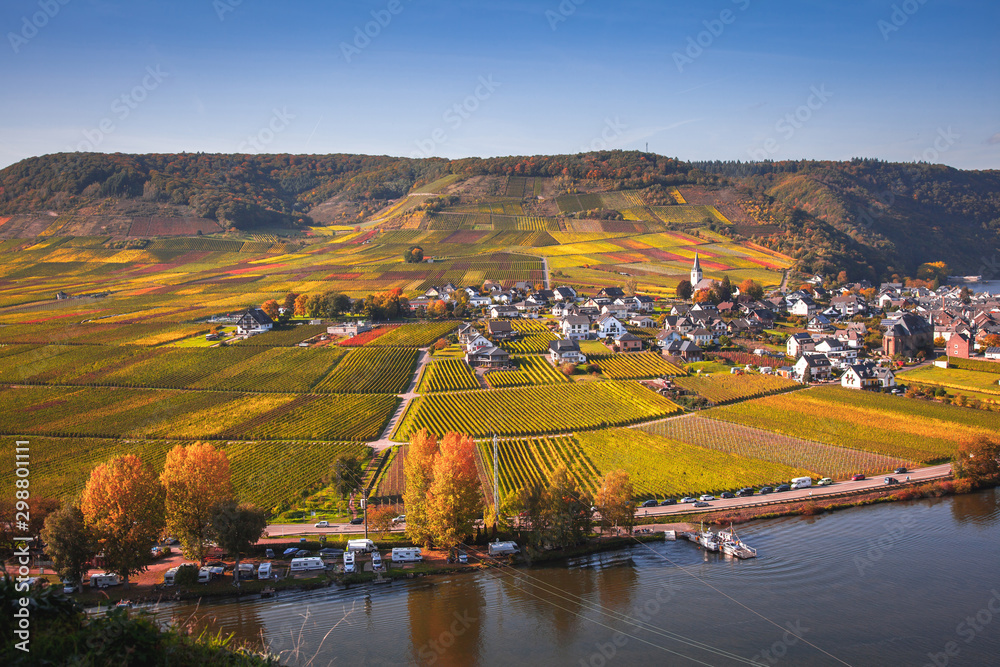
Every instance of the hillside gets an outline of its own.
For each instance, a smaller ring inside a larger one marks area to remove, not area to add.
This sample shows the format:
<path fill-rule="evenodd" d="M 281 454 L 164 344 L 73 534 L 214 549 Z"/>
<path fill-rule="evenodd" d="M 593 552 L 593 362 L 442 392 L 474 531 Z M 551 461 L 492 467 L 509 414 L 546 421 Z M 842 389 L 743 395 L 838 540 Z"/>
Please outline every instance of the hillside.
<path fill-rule="evenodd" d="M 529 231 L 538 235 L 530 245 L 545 246 L 545 233 L 568 232 L 615 234 L 703 230 L 742 244 L 748 241 L 792 258 L 800 272 L 835 275 L 844 269 L 851 279 L 914 275 L 921 262 L 944 261 L 957 273 L 978 273 L 993 263 L 983 250 L 1000 247 L 1000 171 L 968 172 L 937 165 L 904 165 L 865 160 L 847 162 L 687 163 L 649 153 L 614 151 L 572 155 L 450 160 L 349 155 L 57 154 L 25 160 L 0 171 L 0 239 L 85 235 L 120 240 L 244 232 L 287 237 L 372 226 L 388 230 L 455 231 L 465 243 L 490 244 L 489 232 Z M 646 261 L 642 258 L 611 256 L 597 270 Z"/>

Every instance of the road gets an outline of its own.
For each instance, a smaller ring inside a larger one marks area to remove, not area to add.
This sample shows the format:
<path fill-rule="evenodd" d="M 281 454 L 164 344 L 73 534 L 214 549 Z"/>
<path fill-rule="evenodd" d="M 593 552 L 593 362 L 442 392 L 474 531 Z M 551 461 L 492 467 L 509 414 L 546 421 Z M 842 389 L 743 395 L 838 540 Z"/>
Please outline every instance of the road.
<path fill-rule="evenodd" d="M 667 517 L 680 515 L 763 505 L 767 504 L 792 502 L 871 490 L 885 489 L 884 479 L 885 475 L 879 475 L 872 478 L 855 482 L 851 481 L 837 482 L 829 486 L 804 489 L 761 496 L 757 495 L 745 498 L 724 499 L 711 501 L 709 508 L 695 508 L 690 504 L 681 504 L 637 509 L 636 517 Z M 364 533 L 364 525 L 333 524 L 328 528 L 316 528 L 311 524 L 270 524 L 267 528 L 269 536 L 298 535 L 331 535 Z M 908 474 L 894 475 L 905 487 L 905 480 L 908 475 L 912 484 L 946 477 L 951 474 L 951 464 L 944 464 L 936 466 L 911 470 Z M 393 527 L 393 532 L 403 532 L 404 526 Z"/>

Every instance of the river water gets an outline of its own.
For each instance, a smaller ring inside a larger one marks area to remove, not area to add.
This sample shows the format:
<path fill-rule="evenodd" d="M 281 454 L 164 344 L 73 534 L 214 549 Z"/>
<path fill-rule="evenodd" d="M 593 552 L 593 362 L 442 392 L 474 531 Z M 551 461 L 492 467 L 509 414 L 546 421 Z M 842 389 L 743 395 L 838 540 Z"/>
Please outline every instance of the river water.
<path fill-rule="evenodd" d="M 757 560 L 737 561 L 703 551 L 686 541 L 641 545 L 556 566 L 487 571 L 475 574 L 424 578 L 387 586 L 281 593 L 278 598 L 204 605 L 182 604 L 161 609 L 161 613 L 196 619 L 197 624 L 270 649 L 288 665 L 373 664 L 498 665 L 777 665 L 1000 665 L 1000 496 L 993 490 L 965 496 L 859 508 L 826 515 L 768 520 L 744 526 L 740 536 L 760 552 Z"/>

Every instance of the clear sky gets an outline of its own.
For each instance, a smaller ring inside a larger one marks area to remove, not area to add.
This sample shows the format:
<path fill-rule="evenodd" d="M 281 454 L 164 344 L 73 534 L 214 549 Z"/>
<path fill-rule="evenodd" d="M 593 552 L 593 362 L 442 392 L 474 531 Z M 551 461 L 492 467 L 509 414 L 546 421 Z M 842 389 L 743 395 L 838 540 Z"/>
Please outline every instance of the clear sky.
<path fill-rule="evenodd" d="M 971 169 L 1000 169 L 1000 0 L 538 0 L 463 1 L 425 0 L 326 1 L 262 0 L 5 0 L 0 10 L 4 39 L 0 49 L 0 167 L 30 156 L 62 151 L 354 153 L 450 157 L 568 153 L 597 148 L 644 149 L 684 159 L 847 159 L 858 156 L 904 161 L 920 159 Z"/>

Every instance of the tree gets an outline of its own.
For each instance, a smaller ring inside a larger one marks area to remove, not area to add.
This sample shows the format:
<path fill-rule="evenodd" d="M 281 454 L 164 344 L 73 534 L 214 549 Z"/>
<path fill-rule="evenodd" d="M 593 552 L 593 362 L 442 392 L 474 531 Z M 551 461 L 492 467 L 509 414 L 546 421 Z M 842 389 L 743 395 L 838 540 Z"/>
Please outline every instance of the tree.
<path fill-rule="evenodd" d="M 294 313 L 297 299 L 299 295 L 293 292 L 288 292 L 285 297 L 282 304 L 287 313 Z"/>
<path fill-rule="evenodd" d="M 447 313 L 447 306 L 445 302 L 439 299 L 433 302 L 427 306 L 427 313 L 428 317 L 441 318 Z"/>
<path fill-rule="evenodd" d="M 80 507 L 87 527 L 92 533 L 104 556 L 107 569 L 118 575 L 127 583 L 130 576 L 144 571 L 151 560 L 150 546 L 159 538 L 165 525 L 165 492 L 154 471 L 133 453 L 114 458 L 94 468 L 82 493 Z"/>
<path fill-rule="evenodd" d="M 626 279 L 623 289 L 624 295 L 631 297 L 636 295 L 638 290 L 638 284 L 636 278 L 630 277 L 627 281 Z"/>
<path fill-rule="evenodd" d="M 635 512 L 634 491 L 627 472 L 619 469 L 610 472 L 604 477 L 596 498 L 596 505 L 601 515 L 602 525 L 606 527 L 625 527 L 630 533 L 635 521 Z"/>
<path fill-rule="evenodd" d="M 848 281 L 848 275 L 846 270 L 841 270 L 838 274 L 836 280 L 838 285 L 845 285 Z"/>
<path fill-rule="evenodd" d="M 249 504 L 239 504 L 231 498 L 215 506 L 211 518 L 210 533 L 222 548 L 235 559 L 234 583 L 239 584 L 239 565 L 241 556 L 250 551 L 252 547 L 263 535 L 267 526 L 267 516 L 264 510 Z"/>
<path fill-rule="evenodd" d="M 404 460 L 405 489 L 403 496 L 407 520 L 406 525 L 406 534 L 412 541 L 429 545 L 431 536 L 428 520 L 427 497 L 433 477 L 433 465 L 439 449 L 436 437 L 424 428 L 411 436 Z"/>
<path fill-rule="evenodd" d="M 944 348 L 947 343 L 945 339 L 941 336 L 939 336 L 934 339 L 933 343 L 935 347 L 939 347 Z"/>
<path fill-rule="evenodd" d="M 370 528 L 379 534 L 379 537 L 382 538 L 391 531 L 393 517 L 397 513 L 393 505 L 379 505 L 373 507 L 369 506 L 368 511 L 368 523 Z"/>
<path fill-rule="evenodd" d="M 751 279 L 746 279 L 740 283 L 739 288 L 740 293 L 754 300 L 758 300 L 762 298 L 764 294 L 763 287 L 755 281 Z"/>
<path fill-rule="evenodd" d="M 676 287 L 676 296 L 680 299 L 687 300 L 691 298 L 693 291 L 693 286 L 689 280 L 681 280 Z"/>
<path fill-rule="evenodd" d="M 980 343 L 982 348 L 1000 347 L 1000 334 L 989 334 L 984 336 Z M 937 341 L 935 341 L 935 345 L 937 345 Z"/>
<path fill-rule="evenodd" d="M 59 510 L 48 515 L 41 536 L 45 544 L 46 553 L 53 562 L 60 579 L 80 583 L 88 569 L 88 564 L 96 552 L 94 541 L 90 531 L 86 528 L 84 516 L 78 505 L 67 504 Z"/>
<path fill-rule="evenodd" d="M 696 303 L 707 303 L 712 301 L 713 297 L 713 290 L 707 289 L 701 289 L 694 295 L 693 302 Z"/>
<path fill-rule="evenodd" d="M 718 303 L 729 301 L 732 297 L 732 285 L 728 274 L 725 274 L 721 283 L 716 283 L 713 288 L 712 300 Z"/>
<path fill-rule="evenodd" d="M 583 494 L 576 481 L 569 473 L 565 465 L 561 465 L 552 473 L 546 491 L 545 506 L 548 541 L 554 546 L 561 547 L 573 545 L 582 541 L 590 524 L 592 501 Z"/>
<path fill-rule="evenodd" d="M 469 435 L 449 432 L 442 438 L 433 467 L 433 477 L 427 497 L 428 521 L 435 543 L 446 548 L 454 548 L 473 532 L 474 523 L 482 509 L 482 491 L 475 460 L 475 444 Z"/>
<path fill-rule="evenodd" d="M 363 468 L 361 460 L 353 454 L 341 454 L 334 461 L 331 467 L 331 480 L 334 487 L 341 496 L 346 497 L 351 493 L 359 489 L 363 476 Z"/>
<path fill-rule="evenodd" d="M 307 309 L 310 299 L 309 295 L 304 293 L 297 296 L 294 303 L 294 314 L 301 317 L 307 315 Z"/>
<path fill-rule="evenodd" d="M 262 304 L 261 309 L 273 320 L 277 320 L 279 313 L 279 305 L 275 299 L 271 299 L 266 301 Z"/>
<path fill-rule="evenodd" d="M 234 498 L 229 461 L 225 452 L 217 450 L 209 443 L 196 443 L 189 446 L 177 445 L 168 452 L 160 480 L 164 487 L 166 500 L 166 524 L 168 532 L 180 540 L 182 553 L 188 558 L 203 565 L 209 550 L 209 531 L 212 508 L 223 501 Z"/>
<path fill-rule="evenodd" d="M 337 293 L 331 300 L 330 305 L 332 312 L 338 315 L 350 311 L 352 303 L 351 299 L 348 295 L 341 293 Z"/>
<path fill-rule="evenodd" d="M 1000 438 L 994 439 L 984 435 L 979 435 L 974 438 L 960 442 L 954 458 L 953 469 L 956 477 L 970 479 L 975 486 L 983 486 L 994 485 L 1000 482 Z"/>
<path fill-rule="evenodd" d="M 407 263 L 420 263 L 423 261 L 424 253 L 423 249 L 419 246 L 413 246 L 404 252 L 404 261 Z"/>
<path fill-rule="evenodd" d="M 566 362 L 561 364 L 559 368 L 562 373 L 568 377 L 574 374 L 576 369 L 576 365 L 571 362 Z"/>

